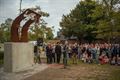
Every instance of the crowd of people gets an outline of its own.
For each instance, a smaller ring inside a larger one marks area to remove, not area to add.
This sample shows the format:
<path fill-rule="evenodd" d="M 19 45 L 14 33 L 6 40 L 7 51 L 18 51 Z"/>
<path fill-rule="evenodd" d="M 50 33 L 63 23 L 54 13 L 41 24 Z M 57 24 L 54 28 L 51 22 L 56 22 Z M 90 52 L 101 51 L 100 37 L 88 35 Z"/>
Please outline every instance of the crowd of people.
<path fill-rule="evenodd" d="M 58 42 L 57 44 L 53 44 L 49 43 L 45 45 L 44 46 L 44 50 L 47 58 L 47 62 L 48 64 L 55 63 L 59 63 L 57 64 L 61 63 L 59 62 L 63 60 L 64 61 L 62 62 L 67 64 L 67 61 L 70 60 L 71 60 L 73 64 L 77 64 L 79 60 L 80 61 L 83 61 L 85 63 L 89 63 L 89 64 L 93 63 L 98 64 L 107 64 L 116 65 L 120 65 L 120 44 L 109 44 L 105 43 L 99 44 L 101 43 L 96 43 L 86 44 L 88 43 L 80 44 L 76 43 L 72 44 L 69 43 L 61 44 Z M 35 52 L 35 47 L 34 50 L 36 58 L 37 58 L 38 55 L 36 55 L 37 51 L 36 53 L 37 49 Z M 39 56 L 38 59 L 40 61 L 41 61 Z"/>

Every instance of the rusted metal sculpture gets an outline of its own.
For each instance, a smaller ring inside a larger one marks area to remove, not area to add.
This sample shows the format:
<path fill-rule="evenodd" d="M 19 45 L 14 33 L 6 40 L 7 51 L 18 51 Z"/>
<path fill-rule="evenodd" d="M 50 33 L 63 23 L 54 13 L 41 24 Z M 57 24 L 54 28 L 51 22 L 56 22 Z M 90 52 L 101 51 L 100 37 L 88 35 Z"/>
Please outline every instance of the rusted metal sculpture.
<path fill-rule="evenodd" d="M 37 22 L 35 23 L 39 22 L 39 17 L 40 19 L 41 15 L 29 9 L 26 10 L 15 19 L 12 24 L 11 31 L 11 42 L 28 42 L 28 30 L 30 26 L 33 22 Z M 19 33 L 20 25 L 21 21 L 25 19 L 27 17 L 24 15 L 32 15 L 30 14 L 34 15 L 33 18 L 34 19 L 29 19 L 23 26 L 21 32 L 21 36 Z"/>

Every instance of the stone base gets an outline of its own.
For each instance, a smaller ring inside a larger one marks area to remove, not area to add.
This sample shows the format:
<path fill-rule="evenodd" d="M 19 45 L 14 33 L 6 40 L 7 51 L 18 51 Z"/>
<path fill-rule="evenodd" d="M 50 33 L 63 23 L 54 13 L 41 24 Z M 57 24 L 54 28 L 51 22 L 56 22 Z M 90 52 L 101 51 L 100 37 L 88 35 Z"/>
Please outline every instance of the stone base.
<path fill-rule="evenodd" d="M 7 72 L 17 72 L 26 70 L 33 66 L 34 62 L 33 63 L 34 59 L 33 48 L 34 50 L 33 45 L 32 43 L 18 43 L 20 42 L 16 43 L 12 42 L 8 42 L 4 44 L 4 71 Z"/>

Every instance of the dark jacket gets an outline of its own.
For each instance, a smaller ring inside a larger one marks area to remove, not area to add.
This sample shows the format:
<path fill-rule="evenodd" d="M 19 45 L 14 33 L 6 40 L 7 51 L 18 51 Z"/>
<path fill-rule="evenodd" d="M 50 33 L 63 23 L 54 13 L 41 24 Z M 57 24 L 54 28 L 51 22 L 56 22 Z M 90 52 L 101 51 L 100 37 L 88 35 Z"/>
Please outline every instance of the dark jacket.
<path fill-rule="evenodd" d="M 47 46 L 46 49 L 46 55 L 48 55 L 52 54 L 52 48 L 51 48 Z"/>
<path fill-rule="evenodd" d="M 39 48 L 35 45 L 34 48 L 34 53 L 37 53 L 39 51 L 37 49 Z"/>
<path fill-rule="evenodd" d="M 55 53 L 60 54 L 61 54 L 62 50 L 61 52 L 61 46 L 60 45 L 56 45 L 55 49 Z"/>
<path fill-rule="evenodd" d="M 78 54 L 78 47 L 73 47 L 72 49 L 72 53 Z"/>

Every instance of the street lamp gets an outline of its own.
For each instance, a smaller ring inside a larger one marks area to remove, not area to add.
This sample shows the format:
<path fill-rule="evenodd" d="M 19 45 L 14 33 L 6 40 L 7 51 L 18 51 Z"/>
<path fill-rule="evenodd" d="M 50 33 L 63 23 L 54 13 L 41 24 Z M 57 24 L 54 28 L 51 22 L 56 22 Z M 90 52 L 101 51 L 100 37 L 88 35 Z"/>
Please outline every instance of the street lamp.
<path fill-rule="evenodd" d="M 22 0 L 20 0 L 20 12 L 21 14 L 21 10 Z"/>

